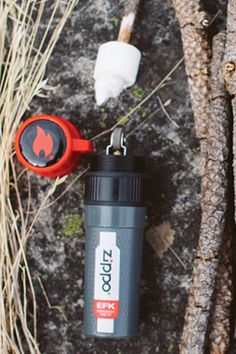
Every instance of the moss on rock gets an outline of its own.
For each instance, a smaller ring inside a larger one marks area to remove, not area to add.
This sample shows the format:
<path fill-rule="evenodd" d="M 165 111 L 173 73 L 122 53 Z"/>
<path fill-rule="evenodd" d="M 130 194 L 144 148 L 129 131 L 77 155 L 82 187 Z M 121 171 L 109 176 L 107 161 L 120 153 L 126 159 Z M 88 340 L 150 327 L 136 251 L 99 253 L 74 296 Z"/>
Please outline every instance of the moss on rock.
<path fill-rule="evenodd" d="M 83 220 L 81 215 L 79 214 L 71 214 L 73 215 L 68 215 L 66 218 L 66 222 L 64 226 L 63 231 L 64 236 L 69 237 L 70 237 L 75 234 L 82 235 L 83 233 Z"/>

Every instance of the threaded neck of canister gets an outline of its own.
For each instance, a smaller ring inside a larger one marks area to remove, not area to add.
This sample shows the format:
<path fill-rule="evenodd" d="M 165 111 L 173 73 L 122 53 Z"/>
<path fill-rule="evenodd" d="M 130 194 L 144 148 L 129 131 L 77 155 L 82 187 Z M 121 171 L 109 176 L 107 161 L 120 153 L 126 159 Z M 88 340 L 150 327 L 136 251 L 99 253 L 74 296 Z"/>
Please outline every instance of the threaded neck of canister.
<path fill-rule="evenodd" d="M 107 155 L 95 156 L 97 155 L 91 157 L 91 168 L 86 177 L 85 204 L 105 204 L 120 205 L 143 206 L 144 202 L 144 180 L 146 176 L 144 173 L 145 167 L 144 159 L 140 157 L 126 155 L 126 156 Z"/>
<path fill-rule="evenodd" d="M 140 157 L 128 155 L 93 155 L 91 158 L 91 171 L 99 171 L 126 172 L 139 172 L 143 173 L 145 168 L 145 165 L 143 157 Z"/>

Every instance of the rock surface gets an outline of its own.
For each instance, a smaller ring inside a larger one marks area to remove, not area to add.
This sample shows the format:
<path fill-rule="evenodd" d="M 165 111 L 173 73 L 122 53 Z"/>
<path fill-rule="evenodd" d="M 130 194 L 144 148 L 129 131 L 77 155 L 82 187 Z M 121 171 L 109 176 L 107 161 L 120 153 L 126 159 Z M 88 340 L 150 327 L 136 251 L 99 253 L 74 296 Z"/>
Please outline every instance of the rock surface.
<path fill-rule="evenodd" d="M 38 305 L 38 338 L 42 354 L 72 354 L 99 353 L 116 354 L 178 353 L 178 344 L 182 328 L 187 295 L 188 282 L 191 276 L 193 258 L 195 253 L 198 237 L 200 217 L 200 178 L 201 162 L 198 142 L 196 138 L 184 67 L 183 63 L 160 90 L 136 113 L 131 116 L 125 124 L 129 139 L 129 151 L 135 154 L 144 154 L 148 156 L 147 171 L 151 177 L 148 210 L 147 227 L 157 227 L 167 222 L 174 234 L 174 240 L 171 246 L 160 259 L 145 238 L 141 290 L 140 319 L 140 337 L 117 341 L 86 338 L 83 334 L 82 326 L 83 310 L 83 276 L 85 235 L 82 223 L 84 183 L 83 179 L 78 180 L 60 201 L 43 210 L 28 244 L 28 255 L 35 286 Z M 115 38 L 118 32 L 124 1 L 118 3 L 106 0 L 87 1 L 81 0 L 73 12 L 51 58 L 46 75 L 53 89 L 48 93 L 48 98 L 33 100 L 29 114 L 45 113 L 59 115 L 69 119 L 78 126 L 85 137 L 90 138 L 110 127 L 151 91 L 182 57 L 182 48 L 178 26 L 170 0 L 163 1 L 146 0 L 141 7 L 132 41 L 143 53 L 139 77 L 135 86 L 125 91 L 118 100 L 110 100 L 105 107 L 99 108 L 95 103 L 93 88 L 93 69 L 98 47 L 102 43 Z M 31 175 L 33 192 L 32 209 L 37 209 L 52 181 Z M 89 162 L 85 160 L 79 169 L 69 176 L 65 183 L 59 186 L 55 196 L 59 195 Z M 109 135 L 96 141 L 96 150 L 101 153 L 109 142 Z M 39 276 L 52 307 L 49 307 L 39 283 Z M 166 106 L 169 116 L 161 109 L 157 110 L 160 105 L 157 95 Z M 144 119 L 148 119 L 141 127 L 132 132 Z M 148 116 L 157 109 L 155 114 Z"/>

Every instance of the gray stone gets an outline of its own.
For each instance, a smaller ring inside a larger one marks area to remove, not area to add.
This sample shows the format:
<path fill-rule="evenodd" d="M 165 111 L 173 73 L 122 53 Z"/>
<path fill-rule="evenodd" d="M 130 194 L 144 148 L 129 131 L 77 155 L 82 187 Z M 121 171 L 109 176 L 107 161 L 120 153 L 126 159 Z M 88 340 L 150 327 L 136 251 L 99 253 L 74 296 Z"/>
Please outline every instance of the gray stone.
<path fill-rule="evenodd" d="M 140 322 L 140 334 L 138 338 L 117 341 L 85 338 L 82 331 L 83 296 L 84 235 L 73 234 L 67 238 L 63 233 L 67 217 L 78 213 L 83 215 L 83 179 L 79 180 L 59 202 L 42 212 L 28 244 L 28 255 L 35 285 L 38 304 L 38 338 L 42 353 L 47 354 L 63 353 L 68 354 L 102 353 L 115 354 L 178 353 L 178 344 L 182 328 L 184 312 L 187 298 L 187 288 L 192 269 L 192 263 L 197 243 L 200 217 L 200 179 L 201 161 L 195 131 L 184 67 L 182 63 L 163 88 L 157 92 L 163 102 L 171 100 L 166 109 L 178 128 L 171 122 L 161 110 L 129 137 L 129 151 L 135 154 L 143 153 L 148 157 L 147 170 L 151 178 L 151 187 L 148 204 L 148 226 L 157 226 L 164 222 L 169 222 L 176 235 L 172 247 L 182 262 L 182 264 L 170 248 L 160 260 L 146 240 L 145 243 L 141 290 Z M 34 99 L 29 115 L 40 113 L 56 114 L 68 118 L 79 127 L 86 138 L 91 138 L 111 126 L 143 97 L 149 93 L 173 67 L 182 56 L 182 48 L 178 26 L 170 0 L 162 1 L 147 0 L 142 4 L 132 41 L 143 53 L 137 84 L 123 93 L 119 100 L 112 100 L 103 108 L 97 107 L 94 100 L 93 83 L 93 68 L 98 46 L 104 42 L 115 39 L 118 32 L 124 1 L 118 2 L 103 0 L 89 1 L 81 0 L 72 14 L 54 51 L 46 72 L 50 85 L 55 88 L 48 93 L 48 99 Z M 131 116 L 126 125 L 127 133 L 131 132 L 137 125 L 160 105 L 155 95 L 138 112 Z M 51 185 L 49 180 L 31 175 L 34 193 L 32 204 L 35 210 L 42 200 L 45 190 Z M 85 158 L 81 167 L 60 186 L 55 195 L 59 195 L 70 182 L 89 162 Z M 48 307 L 36 276 L 40 277 L 52 306 L 58 306 L 61 310 Z M 95 143 L 97 151 L 102 153 L 110 138 L 106 136 Z"/>

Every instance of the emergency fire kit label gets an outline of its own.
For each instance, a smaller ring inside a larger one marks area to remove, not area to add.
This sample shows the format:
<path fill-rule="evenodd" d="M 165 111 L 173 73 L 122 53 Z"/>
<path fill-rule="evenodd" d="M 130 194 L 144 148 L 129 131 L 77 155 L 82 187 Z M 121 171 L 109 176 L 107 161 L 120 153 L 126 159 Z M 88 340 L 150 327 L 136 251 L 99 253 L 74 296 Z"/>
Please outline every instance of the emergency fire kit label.
<path fill-rule="evenodd" d="M 97 319 L 97 332 L 108 333 L 114 333 L 114 320 L 119 316 L 119 293 L 120 271 L 120 251 L 116 244 L 116 232 L 100 232 L 100 241 L 95 253 L 95 267 L 94 290 L 94 314 Z"/>

